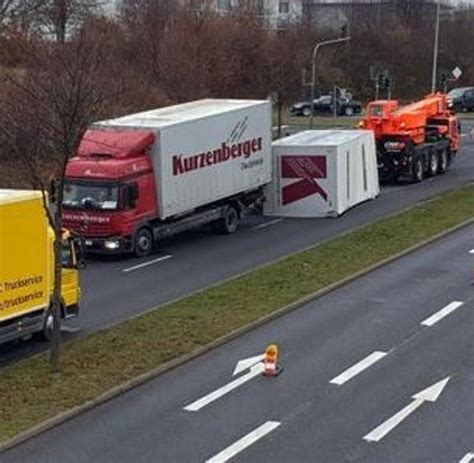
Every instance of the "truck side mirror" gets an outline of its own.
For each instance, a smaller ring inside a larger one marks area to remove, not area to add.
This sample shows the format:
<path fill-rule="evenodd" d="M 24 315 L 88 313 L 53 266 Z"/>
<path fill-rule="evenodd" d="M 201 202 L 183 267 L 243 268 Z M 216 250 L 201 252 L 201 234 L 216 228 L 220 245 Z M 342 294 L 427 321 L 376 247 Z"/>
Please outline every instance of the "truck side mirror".
<path fill-rule="evenodd" d="M 76 265 L 77 270 L 83 270 L 87 267 L 87 263 L 85 257 L 85 250 L 84 241 L 81 236 L 75 235 L 72 240 L 71 244 L 73 249 L 75 253 Z"/>

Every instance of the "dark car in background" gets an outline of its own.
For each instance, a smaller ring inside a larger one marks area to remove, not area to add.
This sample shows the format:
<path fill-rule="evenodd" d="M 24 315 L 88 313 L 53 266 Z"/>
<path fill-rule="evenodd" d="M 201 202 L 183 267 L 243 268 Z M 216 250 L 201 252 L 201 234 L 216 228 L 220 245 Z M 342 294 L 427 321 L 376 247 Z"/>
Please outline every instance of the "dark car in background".
<path fill-rule="evenodd" d="M 457 112 L 467 112 L 474 111 L 474 87 L 465 87 L 461 88 L 457 88 L 452 90 L 448 93 L 448 106 L 452 109 Z"/>
<path fill-rule="evenodd" d="M 298 102 L 292 105 L 290 109 L 290 114 L 297 116 L 310 116 L 312 109 L 314 110 L 314 114 L 332 115 L 334 112 L 334 97 L 330 95 L 324 95 L 315 99 L 314 102 L 313 108 L 311 106 L 311 101 L 306 101 Z M 337 115 L 342 116 L 342 115 L 349 116 L 356 114 L 360 114 L 362 110 L 362 106 L 361 102 L 343 97 L 337 98 Z"/>

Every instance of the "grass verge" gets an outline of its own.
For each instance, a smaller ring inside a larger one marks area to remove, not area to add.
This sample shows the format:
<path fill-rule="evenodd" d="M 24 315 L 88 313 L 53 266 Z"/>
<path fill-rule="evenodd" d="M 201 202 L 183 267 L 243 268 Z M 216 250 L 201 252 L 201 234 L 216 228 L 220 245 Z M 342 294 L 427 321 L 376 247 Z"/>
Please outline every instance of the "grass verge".
<path fill-rule="evenodd" d="M 295 255 L 286 258 L 209 289 L 182 299 L 112 328 L 67 343 L 62 349 L 62 375 L 49 374 L 47 355 L 41 355 L 0 370 L 0 442 L 40 422 L 72 407 L 92 399 L 110 388 L 150 370 L 167 361 L 189 352 L 299 299 L 412 246 L 443 231 L 474 217 L 474 185 L 470 185 L 391 217 L 386 218 Z"/>

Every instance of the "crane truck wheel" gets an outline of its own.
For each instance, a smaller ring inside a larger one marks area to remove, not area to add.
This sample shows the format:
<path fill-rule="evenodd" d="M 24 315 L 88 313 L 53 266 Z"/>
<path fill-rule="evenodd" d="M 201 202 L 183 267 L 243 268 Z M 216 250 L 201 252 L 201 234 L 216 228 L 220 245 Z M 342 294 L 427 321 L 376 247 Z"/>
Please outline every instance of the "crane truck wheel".
<path fill-rule="evenodd" d="M 439 162 L 438 155 L 434 152 L 430 154 L 429 159 L 429 169 L 428 171 L 429 175 L 433 177 L 433 176 L 437 175 L 439 168 Z"/>
<path fill-rule="evenodd" d="M 448 159 L 448 154 L 446 149 L 443 149 L 438 155 L 438 173 L 443 174 L 447 172 L 449 160 Z"/>
<path fill-rule="evenodd" d="M 148 256 L 151 252 L 153 248 L 153 237 L 151 231 L 147 228 L 141 228 L 136 234 L 134 240 L 134 254 L 138 257 L 144 257 Z"/>
<path fill-rule="evenodd" d="M 421 157 L 416 157 L 413 163 L 412 174 L 412 178 L 413 182 L 417 183 L 423 181 L 424 177 L 424 169 L 423 162 Z"/>
<path fill-rule="evenodd" d="M 219 233 L 226 234 L 231 234 L 235 232 L 237 228 L 240 218 L 239 213 L 236 207 L 231 205 L 226 208 L 223 218 L 218 221 L 216 225 L 218 226 L 216 228 Z"/>

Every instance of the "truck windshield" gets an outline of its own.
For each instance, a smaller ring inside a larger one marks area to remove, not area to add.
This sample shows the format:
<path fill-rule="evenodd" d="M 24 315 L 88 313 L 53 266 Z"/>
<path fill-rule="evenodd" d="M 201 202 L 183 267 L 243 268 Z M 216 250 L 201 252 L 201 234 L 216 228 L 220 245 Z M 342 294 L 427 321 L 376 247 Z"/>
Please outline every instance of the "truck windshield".
<path fill-rule="evenodd" d="M 108 183 L 94 183 L 69 181 L 65 183 L 63 205 L 69 208 L 82 209 L 111 210 L 116 210 L 118 207 L 119 193 L 119 189 L 117 185 Z"/>
<path fill-rule="evenodd" d="M 370 116 L 381 117 L 383 116 L 383 106 L 381 105 L 371 105 L 369 111 Z"/>

